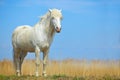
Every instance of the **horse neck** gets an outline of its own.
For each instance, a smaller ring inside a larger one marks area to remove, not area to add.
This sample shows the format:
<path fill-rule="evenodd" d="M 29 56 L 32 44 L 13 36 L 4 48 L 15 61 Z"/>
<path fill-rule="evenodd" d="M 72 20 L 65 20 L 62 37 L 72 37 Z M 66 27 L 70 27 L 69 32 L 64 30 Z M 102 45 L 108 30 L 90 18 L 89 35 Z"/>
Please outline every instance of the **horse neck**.
<path fill-rule="evenodd" d="M 48 38 L 52 40 L 53 37 L 55 33 L 55 31 L 53 27 L 50 23 L 50 18 L 48 17 L 49 18 L 41 19 L 41 21 L 37 23 L 35 27 L 36 31 L 37 31 L 42 34 L 45 34 L 43 35 L 47 37 L 45 38 Z"/>

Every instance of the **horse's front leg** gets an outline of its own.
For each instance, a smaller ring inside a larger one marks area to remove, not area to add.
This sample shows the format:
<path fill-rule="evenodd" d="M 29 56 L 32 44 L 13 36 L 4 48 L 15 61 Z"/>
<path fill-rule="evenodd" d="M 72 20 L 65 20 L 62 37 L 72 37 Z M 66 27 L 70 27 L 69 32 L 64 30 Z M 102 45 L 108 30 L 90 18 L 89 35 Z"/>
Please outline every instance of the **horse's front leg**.
<path fill-rule="evenodd" d="M 43 71 L 42 75 L 45 76 L 47 76 L 46 71 L 46 66 L 48 59 L 48 54 L 49 50 L 47 50 L 43 52 Z"/>
<path fill-rule="evenodd" d="M 36 47 L 35 49 L 35 53 L 36 61 L 35 59 L 36 67 L 36 74 L 34 75 L 39 76 L 38 70 L 40 63 L 40 58 L 39 60 L 40 55 L 40 51 L 39 47 Z"/>

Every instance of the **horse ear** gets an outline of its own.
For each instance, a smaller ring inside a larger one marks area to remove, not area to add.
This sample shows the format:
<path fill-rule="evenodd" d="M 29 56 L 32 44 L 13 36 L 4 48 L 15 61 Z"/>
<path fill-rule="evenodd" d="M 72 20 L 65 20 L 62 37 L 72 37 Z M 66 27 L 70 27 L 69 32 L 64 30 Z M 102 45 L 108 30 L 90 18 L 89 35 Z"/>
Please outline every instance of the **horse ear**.
<path fill-rule="evenodd" d="M 49 12 L 52 12 L 52 9 L 49 9 Z"/>

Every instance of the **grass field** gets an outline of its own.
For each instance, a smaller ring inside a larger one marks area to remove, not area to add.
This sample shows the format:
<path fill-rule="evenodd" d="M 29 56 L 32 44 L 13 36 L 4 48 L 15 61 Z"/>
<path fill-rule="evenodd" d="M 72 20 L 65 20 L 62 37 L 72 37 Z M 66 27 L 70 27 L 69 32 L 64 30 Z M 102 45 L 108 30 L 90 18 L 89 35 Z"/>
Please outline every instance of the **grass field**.
<path fill-rule="evenodd" d="M 120 80 L 120 60 L 90 60 L 92 61 L 84 60 L 79 60 L 68 59 L 59 61 L 51 60 L 48 62 L 47 68 L 47 71 L 48 77 L 45 78 L 41 76 L 37 78 L 34 76 L 35 72 L 35 61 L 33 60 L 26 60 L 23 62 L 22 71 L 22 75 L 24 76 L 19 77 L 15 76 L 15 72 L 13 64 L 11 60 L 4 60 L 0 61 L 0 80 L 17 80 L 15 79 L 20 80 L 38 80 L 36 79 L 43 80 Z M 39 70 L 39 73 L 42 74 L 42 60 L 41 63 Z"/>

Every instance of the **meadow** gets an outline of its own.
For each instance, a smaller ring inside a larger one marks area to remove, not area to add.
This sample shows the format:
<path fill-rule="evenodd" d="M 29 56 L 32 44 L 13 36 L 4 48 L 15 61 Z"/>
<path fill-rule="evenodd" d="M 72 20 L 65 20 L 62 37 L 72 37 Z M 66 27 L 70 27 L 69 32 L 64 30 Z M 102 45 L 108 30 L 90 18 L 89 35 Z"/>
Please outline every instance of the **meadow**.
<path fill-rule="evenodd" d="M 45 78 L 45 80 L 120 80 L 120 60 L 83 60 L 85 59 L 81 60 L 68 59 L 64 60 L 50 60 L 48 61 L 47 70 L 48 77 Z M 24 76 L 20 77 L 15 76 L 15 72 L 13 64 L 14 63 L 10 60 L 5 59 L 0 61 L 0 80 L 16 80 L 16 77 L 19 80 L 24 80 L 24 78 L 29 80 L 36 80 L 35 75 L 34 77 L 35 71 L 35 61 L 33 60 L 26 60 L 23 62 L 22 69 L 22 75 Z M 39 68 L 39 73 L 42 74 L 42 60 Z M 40 79 L 44 79 L 41 75 L 39 78 Z"/>

